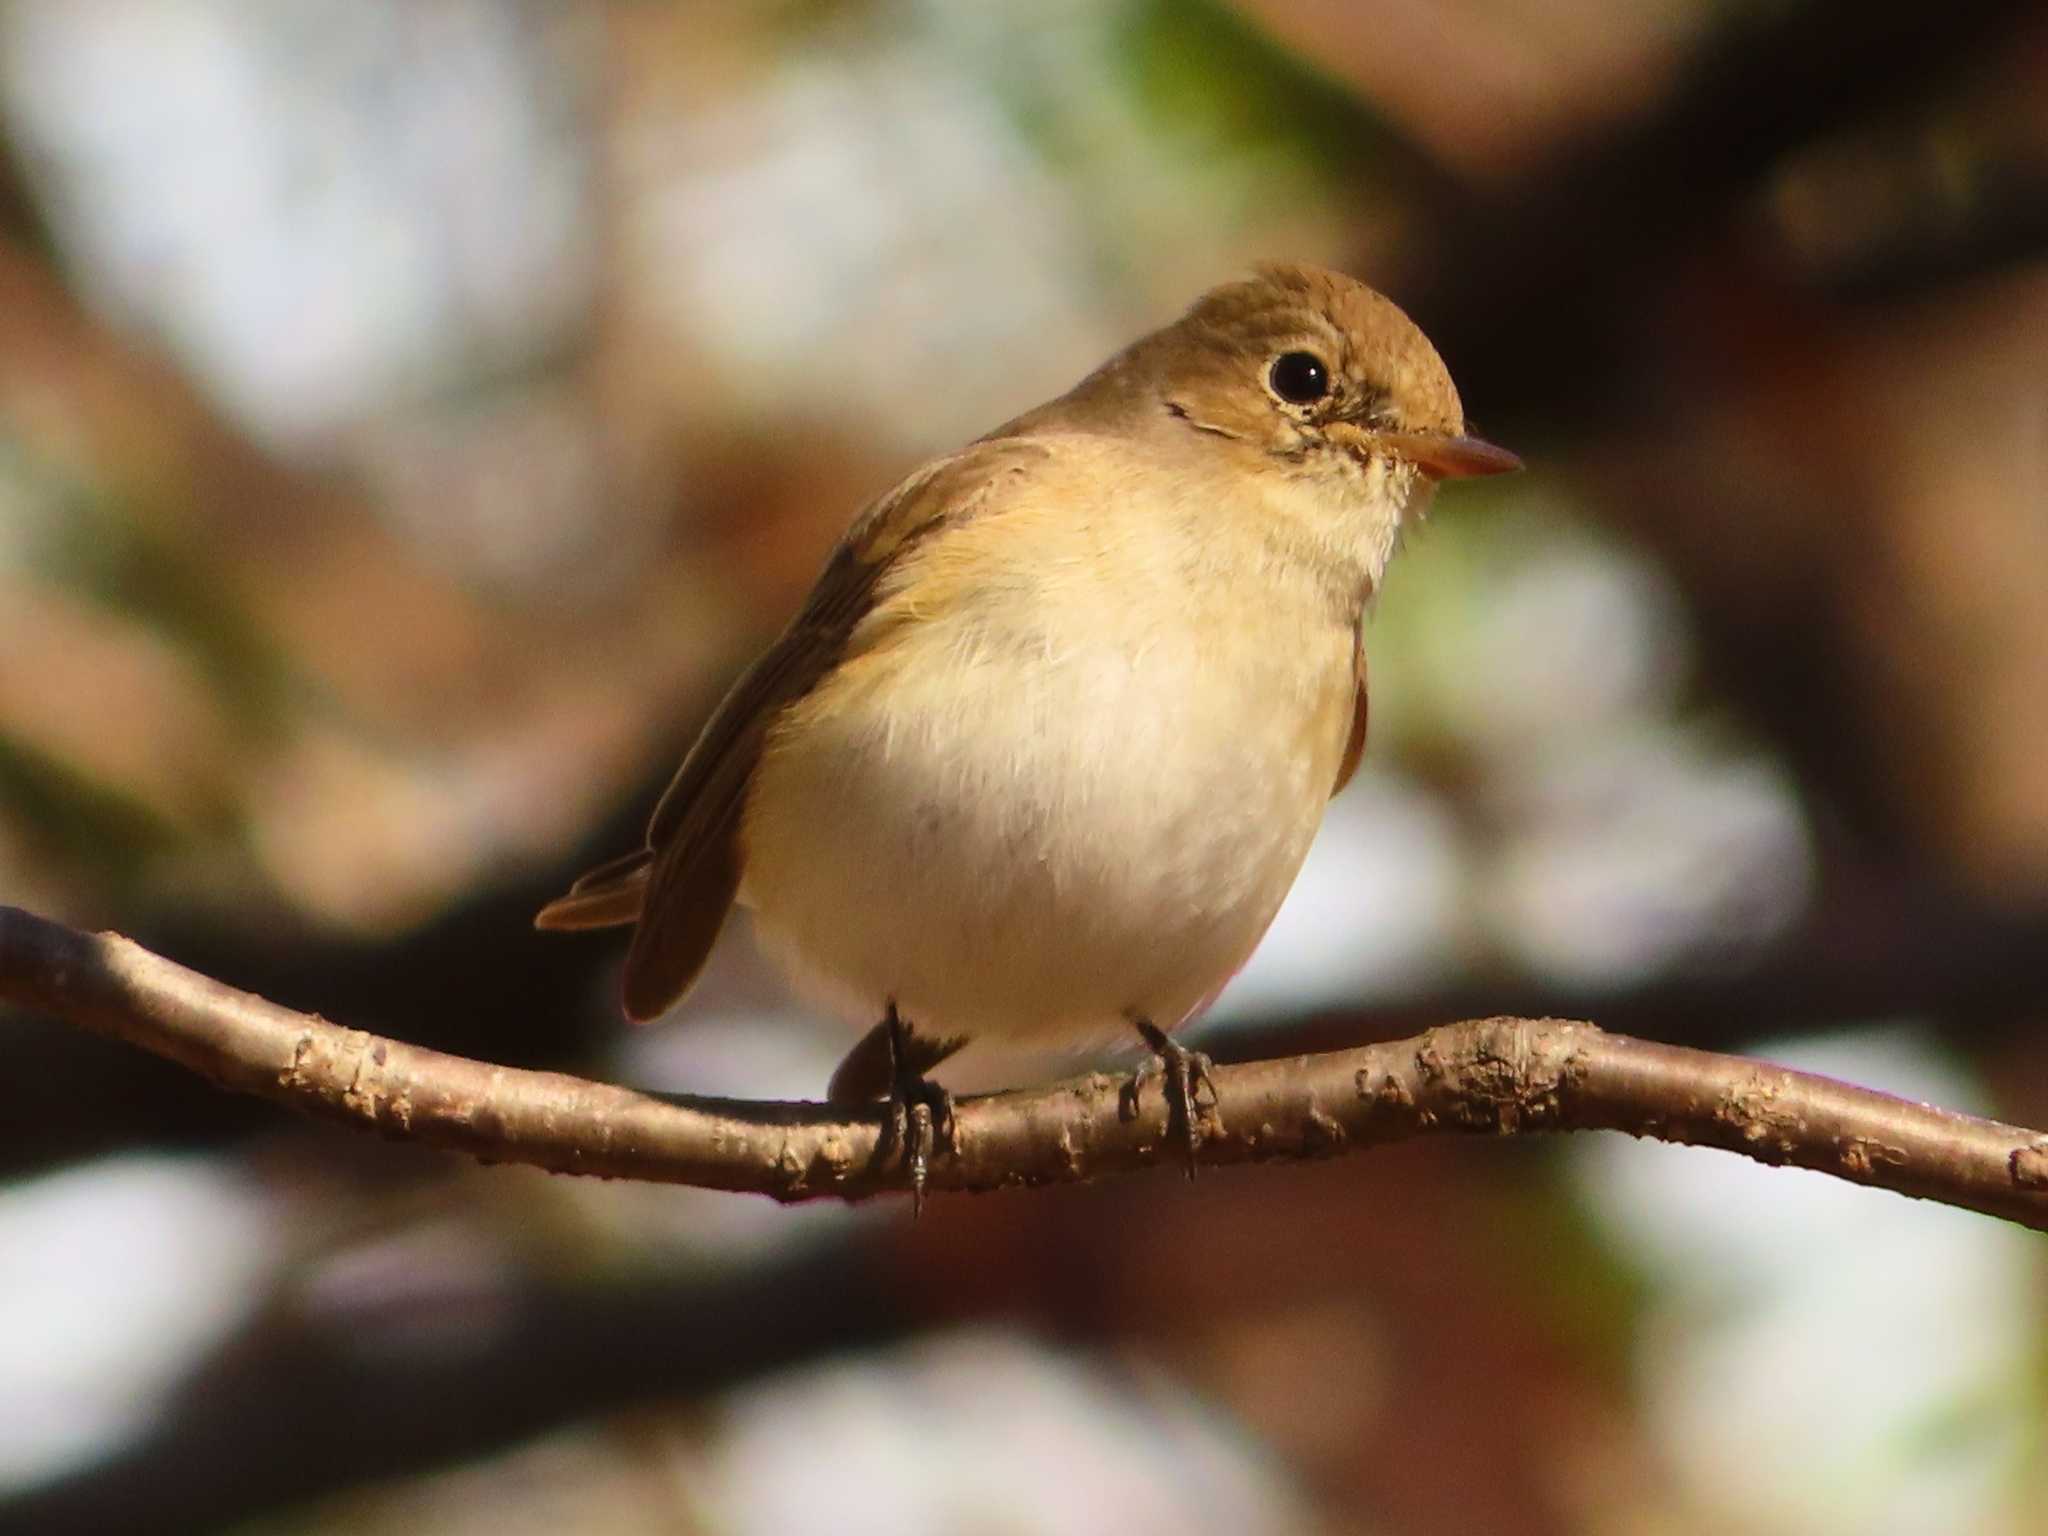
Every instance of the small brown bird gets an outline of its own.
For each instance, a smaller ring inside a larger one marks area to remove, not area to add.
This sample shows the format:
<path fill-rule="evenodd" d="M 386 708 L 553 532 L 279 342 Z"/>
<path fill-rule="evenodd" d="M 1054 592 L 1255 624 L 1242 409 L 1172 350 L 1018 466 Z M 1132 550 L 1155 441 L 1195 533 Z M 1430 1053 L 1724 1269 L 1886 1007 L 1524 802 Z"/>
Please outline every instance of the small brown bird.
<path fill-rule="evenodd" d="M 1251 954 L 1295 878 L 1327 803 L 1358 766 L 1367 720 L 1361 622 L 1404 525 L 1422 512 L 1437 480 L 1515 470 L 1515 456 L 1467 435 L 1458 394 L 1437 352 L 1396 305 L 1352 278 L 1302 265 L 1273 265 L 1207 293 L 1178 321 L 1137 341 L 1059 398 L 915 472 L 859 515 L 790 627 L 731 689 L 654 812 L 644 848 L 589 873 L 536 918 L 543 929 L 636 925 L 623 975 L 624 1011 L 650 1020 L 688 992 L 735 901 L 751 908 L 762 943 L 808 992 L 866 1028 L 827 1090 L 835 1103 L 891 1097 L 920 1189 L 932 1115 L 947 1134 L 947 1100 L 923 1075 L 963 1045 L 990 1036 L 1035 1046 L 1097 1043 L 1134 1027 L 1153 1049 L 1192 1159 L 1202 1061 L 1165 1034 L 1201 1011 Z"/>

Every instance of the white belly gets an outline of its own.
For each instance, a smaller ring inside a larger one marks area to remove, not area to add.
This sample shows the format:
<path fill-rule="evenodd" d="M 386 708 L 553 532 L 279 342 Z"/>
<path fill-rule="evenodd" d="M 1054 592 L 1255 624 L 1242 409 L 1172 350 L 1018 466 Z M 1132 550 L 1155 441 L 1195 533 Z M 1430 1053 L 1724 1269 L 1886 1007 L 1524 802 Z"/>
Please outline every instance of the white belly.
<path fill-rule="evenodd" d="M 1000 1037 L 1038 1047 L 1115 1038 L 1137 1016 L 1170 1029 L 1203 1006 L 1250 955 L 1296 875 L 1326 803 L 1350 718 L 1350 636 L 1334 629 L 1304 634 L 1285 656 L 1219 658 L 1214 638 L 1183 619 L 1168 633 L 1112 628 L 1057 651 L 1031 629 L 994 634 L 986 613 L 910 627 L 840 671 L 784 721 L 755 775 L 744 826 L 742 895 L 763 941 L 808 992 L 866 1026 L 892 1001 L 923 1034 Z"/>

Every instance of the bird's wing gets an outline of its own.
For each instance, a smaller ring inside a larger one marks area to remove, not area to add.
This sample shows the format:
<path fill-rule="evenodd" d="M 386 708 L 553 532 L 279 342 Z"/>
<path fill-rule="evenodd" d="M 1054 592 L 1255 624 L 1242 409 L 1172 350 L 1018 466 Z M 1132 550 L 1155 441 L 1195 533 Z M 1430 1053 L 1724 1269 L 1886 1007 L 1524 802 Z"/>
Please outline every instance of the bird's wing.
<path fill-rule="evenodd" d="M 634 1020 L 653 1019 L 687 991 L 702 969 L 738 890 L 741 874 L 737 834 L 746 794 L 768 728 L 781 707 L 807 693 L 838 658 L 852 629 L 867 608 L 882 567 L 864 562 L 845 544 L 835 554 L 797 618 L 735 684 L 706 725 L 656 809 L 648 831 L 648 865 L 638 923 L 624 969 L 624 1011 Z"/>
<path fill-rule="evenodd" d="M 622 979 L 625 1012 L 635 1020 L 652 1019 L 678 1000 L 697 978 L 737 893 L 742 875 L 739 833 L 746 797 L 768 730 L 784 708 L 807 694 L 837 664 L 893 562 L 929 534 L 979 512 L 999 489 L 1048 455 L 1040 444 L 1009 439 L 986 441 L 925 466 L 866 509 L 831 559 L 795 620 L 729 691 L 692 747 L 653 815 L 645 849 L 595 869 L 536 917 L 543 928 L 593 927 L 638 920 Z"/>
<path fill-rule="evenodd" d="M 1352 717 L 1348 739 L 1331 794 L 1332 799 L 1348 785 L 1360 764 L 1366 743 L 1368 714 L 1366 657 L 1361 639 L 1356 649 L 1354 663 L 1355 685 Z"/>

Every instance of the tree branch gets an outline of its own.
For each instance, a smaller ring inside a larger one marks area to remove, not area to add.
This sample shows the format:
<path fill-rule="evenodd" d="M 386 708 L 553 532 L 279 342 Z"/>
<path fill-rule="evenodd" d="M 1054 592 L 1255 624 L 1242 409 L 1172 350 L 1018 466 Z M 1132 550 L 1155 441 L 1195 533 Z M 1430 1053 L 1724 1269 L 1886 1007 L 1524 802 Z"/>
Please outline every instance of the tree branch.
<path fill-rule="evenodd" d="M 111 934 L 88 935 L 15 908 L 0 907 L 0 997 L 170 1058 L 224 1086 L 409 1140 L 544 1169 L 768 1194 L 782 1201 L 860 1197 L 908 1187 L 878 1108 L 853 1115 L 820 1105 L 654 1096 L 570 1076 L 496 1066 L 345 1028 L 230 988 Z M 1440 1027 L 1412 1039 L 1216 1069 L 1216 1105 L 1204 1108 L 1200 1160 L 1212 1164 L 1309 1159 L 1434 1132 L 1504 1134 L 1601 1128 L 1725 1150 L 2048 1228 L 2048 1136 L 1751 1060 L 1610 1035 L 1587 1023 L 1497 1017 Z M 958 1105 L 956 1149 L 932 1162 L 930 1187 L 963 1191 L 1073 1181 L 1180 1159 L 1157 1102 L 1127 1120 L 1120 1111 L 1121 1078 L 1098 1073 L 1045 1087 L 966 1099 Z"/>

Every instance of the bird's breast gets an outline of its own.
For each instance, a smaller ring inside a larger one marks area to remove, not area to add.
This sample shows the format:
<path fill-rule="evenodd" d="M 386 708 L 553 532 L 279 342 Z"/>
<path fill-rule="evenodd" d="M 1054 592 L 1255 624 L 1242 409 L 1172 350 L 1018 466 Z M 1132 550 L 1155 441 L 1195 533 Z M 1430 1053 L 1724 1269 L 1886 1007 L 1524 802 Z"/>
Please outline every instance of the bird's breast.
<path fill-rule="evenodd" d="M 895 998 L 910 1017 L 936 1013 L 935 1030 L 1053 1035 L 1103 1028 L 1136 1010 L 1170 1025 L 1216 989 L 1250 952 L 1297 871 L 1329 793 L 1349 730 L 1354 633 L 1303 590 L 1189 583 L 1190 552 L 1163 547 L 1137 553 L 1112 538 L 1019 568 L 992 551 L 955 547 L 892 583 L 843 663 L 774 727 L 751 789 L 744 830 L 744 899 L 764 936 L 820 988 L 860 1016 Z"/>

